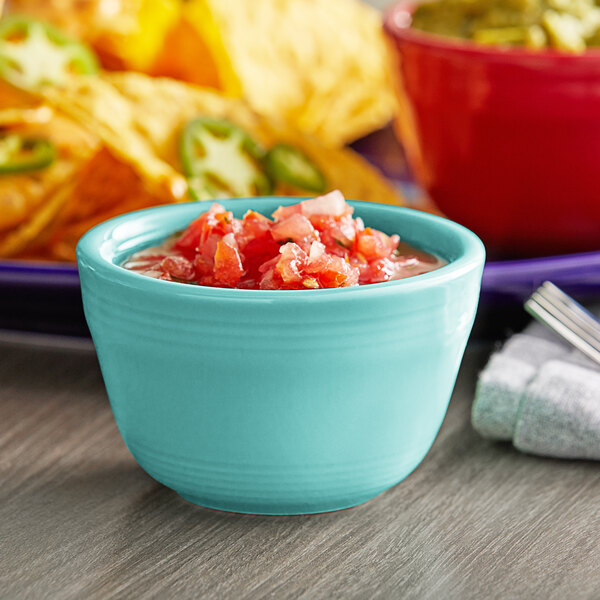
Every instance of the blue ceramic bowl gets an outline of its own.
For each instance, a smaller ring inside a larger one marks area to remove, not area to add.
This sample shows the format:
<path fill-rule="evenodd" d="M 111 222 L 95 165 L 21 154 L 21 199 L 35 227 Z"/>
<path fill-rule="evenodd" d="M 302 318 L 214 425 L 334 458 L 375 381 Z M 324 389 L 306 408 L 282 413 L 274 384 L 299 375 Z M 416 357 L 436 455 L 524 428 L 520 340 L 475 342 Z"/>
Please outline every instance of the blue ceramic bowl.
<path fill-rule="evenodd" d="M 265 514 L 292 514 L 330 511 L 360 504 L 401 481 L 421 462 L 433 442 L 444 417 L 477 307 L 485 250 L 476 236 L 458 224 L 409 209 L 360 202 L 351 203 L 367 225 L 399 235 L 407 242 L 447 259 L 449 264 L 433 272 L 398 281 L 332 290 L 263 291 L 203 287 L 152 279 L 118 266 L 133 252 L 158 243 L 210 207 L 206 202 L 168 205 L 128 214 L 101 224 L 84 236 L 77 249 L 84 307 L 117 425 L 132 455 L 147 473 L 195 504 L 229 511 Z M 230 200 L 222 203 L 239 218 L 251 207 L 269 216 L 280 204 L 296 203 L 298 199 L 274 197 Z"/>

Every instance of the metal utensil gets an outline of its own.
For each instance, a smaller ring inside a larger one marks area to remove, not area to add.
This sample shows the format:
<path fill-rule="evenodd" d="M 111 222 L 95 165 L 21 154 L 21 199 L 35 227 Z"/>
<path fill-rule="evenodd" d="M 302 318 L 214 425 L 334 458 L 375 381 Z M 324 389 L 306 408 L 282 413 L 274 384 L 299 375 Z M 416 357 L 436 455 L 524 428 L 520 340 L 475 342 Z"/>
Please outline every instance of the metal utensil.
<path fill-rule="evenodd" d="M 600 321 L 571 297 L 549 281 L 545 281 L 531 296 L 525 303 L 525 310 L 591 359 L 600 365 Z"/>

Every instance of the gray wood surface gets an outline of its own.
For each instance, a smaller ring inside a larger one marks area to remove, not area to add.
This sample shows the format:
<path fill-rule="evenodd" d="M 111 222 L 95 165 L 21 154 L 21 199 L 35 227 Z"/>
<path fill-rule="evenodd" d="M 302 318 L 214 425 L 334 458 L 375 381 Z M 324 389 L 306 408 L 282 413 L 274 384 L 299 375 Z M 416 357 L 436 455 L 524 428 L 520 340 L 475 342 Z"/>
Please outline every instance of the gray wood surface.
<path fill-rule="evenodd" d="M 5 598 L 240 598 L 544 598 L 600 598 L 600 464 L 550 460 L 520 454 L 510 446 L 483 441 L 469 426 L 469 410 L 477 371 L 484 363 L 490 348 L 474 346 L 469 347 L 446 420 L 433 448 L 419 468 L 404 482 L 363 506 L 336 513 L 296 517 L 262 517 L 228 514 L 194 507 L 148 477 L 129 455 L 114 424 L 94 354 L 89 345 L 46 347 L 43 339 L 38 345 L 25 345 L 6 336 L 0 340 L 0 597 Z"/>

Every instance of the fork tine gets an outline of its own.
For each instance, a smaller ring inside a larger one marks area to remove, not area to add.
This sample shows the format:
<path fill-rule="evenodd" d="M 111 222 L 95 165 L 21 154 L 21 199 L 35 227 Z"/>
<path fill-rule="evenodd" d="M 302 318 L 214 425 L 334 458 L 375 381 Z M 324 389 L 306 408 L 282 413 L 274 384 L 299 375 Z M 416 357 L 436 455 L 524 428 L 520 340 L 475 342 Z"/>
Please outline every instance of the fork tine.
<path fill-rule="evenodd" d="M 541 287 L 545 293 L 551 295 L 561 302 L 564 305 L 568 307 L 581 323 L 589 327 L 592 333 L 600 339 L 600 321 L 591 313 L 575 300 L 564 292 L 550 281 L 545 281 Z"/>
<path fill-rule="evenodd" d="M 544 306 L 540 305 L 532 296 L 524 305 L 527 312 L 543 323 L 573 346 L 578 349 L 588 357 L 600 365 L 600 350 L 590 344 L 584 339 L 576 333 L 565 323 L 547 310 Z"/>
<path fill-rule="evenodd" d="M 600 324 L 583 308 L 553 284 L 540 286 L 533 294 L 540 303 L 544 304 L 548 310 L 561 320 L 567 320 L 571 325 L 571 329 L 573 329 L 595 347 L 600 349 Z"/>
<path fill-rule="evenodd" d="M 590 333 L 589 329 L 584 324 L 583 326 L 574 320 L 571 312 L 563 306 L 557 305 L 553 301 L 537 291 L 530 297 L 555 318 L 562 322 L 568 328 L 587 342 L 591 346 L 600 351 L 600 340 Z"/>

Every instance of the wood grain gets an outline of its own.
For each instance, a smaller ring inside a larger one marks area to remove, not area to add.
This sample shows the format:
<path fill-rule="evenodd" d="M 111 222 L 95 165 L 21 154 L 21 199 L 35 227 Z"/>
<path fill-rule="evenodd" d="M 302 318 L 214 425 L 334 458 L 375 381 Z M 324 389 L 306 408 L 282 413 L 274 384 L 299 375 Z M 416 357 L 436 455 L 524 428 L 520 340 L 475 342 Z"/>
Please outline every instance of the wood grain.
<path fill-rule="evenodd" d="M 444 598 L 600 598 L 600 467 L 597 463 L 549 460 L 520 454 L 510 446 L 485 442 L 469 426 L 469 411 L 476 374 L 490 352 L 488 347 L 469 347 L 445 423 L 428 457 L 407 480 L 363 506 L 335 513 L 301 517 L 262 517 L 230 514 L 196 508 L 150 478 L 136 464 L 125 447 L 114 424 L 93 350 L 85 343 L 73 348 L 22 344 L 8 338 L 0 342 L 0 598 L 54 598 L 67 599 L 158 598 Z"/>

